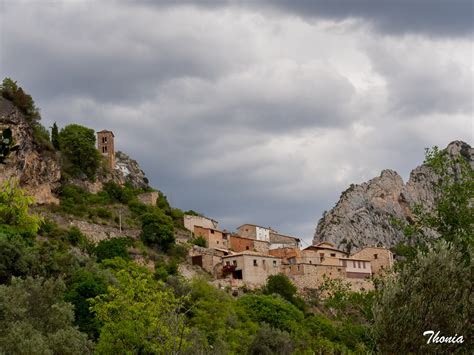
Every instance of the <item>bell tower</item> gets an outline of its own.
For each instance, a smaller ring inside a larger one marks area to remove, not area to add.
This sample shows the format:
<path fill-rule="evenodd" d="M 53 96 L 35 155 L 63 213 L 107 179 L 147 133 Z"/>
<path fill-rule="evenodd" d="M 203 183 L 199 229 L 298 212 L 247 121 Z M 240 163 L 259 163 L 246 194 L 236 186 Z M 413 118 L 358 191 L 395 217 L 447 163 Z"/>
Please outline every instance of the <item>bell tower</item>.
<path fill-rule="evenodd" d="M 104 130 L 97 132 L 97 139 L 98 149 L 100 153 L 108 159 L 109 165 L 110 170 L 113 171 L 115 167 L 115 160 L 114 139 L 114 135 L 112 131 Z"/>

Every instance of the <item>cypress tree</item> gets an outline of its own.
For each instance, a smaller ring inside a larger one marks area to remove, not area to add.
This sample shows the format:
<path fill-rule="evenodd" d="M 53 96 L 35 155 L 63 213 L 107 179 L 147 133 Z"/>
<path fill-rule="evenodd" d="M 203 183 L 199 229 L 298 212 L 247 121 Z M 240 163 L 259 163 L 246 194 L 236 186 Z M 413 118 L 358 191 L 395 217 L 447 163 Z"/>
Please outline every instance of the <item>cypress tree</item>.
<path fill-rule="evenodd" d="M 56 150 L 60 150 L 59 138 L 59 134 L 58 129 L 56 122 L 55 122 L 52 127 L 51 136 L 51 141 L 53 145 Z"/>

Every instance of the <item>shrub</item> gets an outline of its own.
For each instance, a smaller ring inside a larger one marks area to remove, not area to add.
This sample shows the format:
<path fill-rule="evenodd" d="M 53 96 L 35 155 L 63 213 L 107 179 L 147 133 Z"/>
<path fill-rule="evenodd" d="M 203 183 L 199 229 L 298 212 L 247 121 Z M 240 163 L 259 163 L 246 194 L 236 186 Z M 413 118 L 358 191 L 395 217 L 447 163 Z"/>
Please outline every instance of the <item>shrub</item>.
<path fill-rule="evenodd" d="M 191 244 L 195 244 L 194 245 L 206 248 L 207 246 L 207 242 L 205 238 L 202 236 L 200 235 L 190 240 Z"/>
<path fill-rule="evenodd" d="M 148 213 L 142 216 L 142 231 L 140 236 L 142 241 L 147 245 L 154 246 L 164 251 L 169 250 L 175 242 L 174 227 L 171 218 L 159 210 L 152 213 Z"/>
<path fill-rule="evenodd" d="M 111 259 L 116 257 L 120 257 L 124 259 L 130 259 L 128 251 L 128 247 L 133 246 L 133 240 L 127 236 L 126 238 L 114 238 L 100 241 L 96 247 L 94 252 L 97 257 L 98 261 L 101 261 L 107 259 Z"/>
<path fill-rule="evenodd" d="M 239 299 L 237 302 L 253 320 L 266 323 L 275 328 L 291 332 L 298 328 L 304 318 L 303 313 L 292 304 L 281 298 L 268 295 L 255 295 L 247 294 Z"/>
<path fill-rule="evenodd" d="M 294 345 L 292 340 L 289 334 L 285 331 L 281 331 L 270 327 L 266 324 L 263 324 L 259 330 L 252 344 L 251 345 L 248 353 L 251 355 L 266 355 L 279 354 L 284 355 L 293 353 Z"/>

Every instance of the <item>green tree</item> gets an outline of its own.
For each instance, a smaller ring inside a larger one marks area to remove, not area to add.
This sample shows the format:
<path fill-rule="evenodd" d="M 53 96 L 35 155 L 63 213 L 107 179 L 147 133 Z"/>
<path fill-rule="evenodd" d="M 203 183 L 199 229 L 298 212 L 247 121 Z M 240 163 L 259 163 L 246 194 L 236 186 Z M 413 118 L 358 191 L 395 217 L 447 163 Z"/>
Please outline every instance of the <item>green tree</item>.
<path fill-rule="evenodd" d="M 18 187 L 18 181 L 14 179 L 3 182 L 0 192 L 0 224 L 4 224 L 13 227 L 21 233 L 26 233 L 33 234 L 37 232 L 40 226 L 42 219 L 38 216 L 29 212 L 29 206 L 33 204 L 34 200 L 32 197 L 27 196 L 26 191 Z"/>
<path fill-rule="evenodd" d="M 0 353 L 19 354 L 92 354 L 92 343 L 87 339 L 87 335 L 77 330 L 72 324 L 74 318 L 73 305 L 62 300 L 65 287 L 61 280 L 55 280 L 39 278 L 35 279 L 29 277 L 24 280 L 13 278 L 10 286 L 0 285 L 0 330 Z"/>
<path fill-rule="evenodd" d="M 441 350 L 446 353 L 459 352 L 466 352 L 474 346 L 473 341 L 474 337 L 472 323 L 474 306 L 472 296 L 472 267 L 463 263 L 462 252 L 451 247 L 444 240 L 431 247 L 427 253 L 419 251 L 412 263 L 406 264 L 398 273 L 383 281 L 380 286 L 382 290 L 377 296 L 374 306 L 374 331 L 379 349 L 384 353 L 434 353 Z M 440 331 L 443 336 L 463 335 L 465 344 L 427 344 L 427 339 L 422 333 L 429 330 Z"/>
<path fill-rule="evenodd" d="M 71 124 L 60 130 L 59 137 L 59 144 L 62 152 L 68 163 L 65 168 L 66 172 L 75 177 L 80 177 L 83 173 L 90 181 L 94 180 L 99 167 L 101 158 L 99 153 L 95 146 L 96 140 L 95 130 L 75 124 Z"/>
<path fill-rule="evenodd" d="M 27 262 L 24 256 L 25 253 L 24 246 L 18 242 L 14 240 L 10 241 L 6 238 L 0 236 L 0 284 L 4 284 L 9 283 L 13 276 L 23 276 L 27 274 L 28 268 Z"/>
<path fill-rule="evenodd" d="M 182 301 L 174 296 L 171 290 L 164 288 L 162 283 L 154 280 L 153 275 L 147 270 L 138 266 L 132 262 L 128 263 L 120 259 L 106 261 L 108 265 L 114 268 L 114 273 L 117 280 L 117 286 L 109 286 L 107 294 L 98 296 L 92 300 L 92 309 L 103 324 L 97 346 L 97 354 L 148 353 L 164 353 L 177 354 L 185 350 L 189 346 L 185 339 L 189 330 L 185 324 L 184 315 L 180 313 L 182 306 Z"/>
<path fill-rule="evenodd" d="M 448 157 L 447 152 L 436 148 L 427 151 L 425 163 L 438 175 L 436 205 L 432 212 L 421 206 L 414 206 L 415 223 L 405 229 L 408 237 L 417 242 L 410 252 L 412 257 L 398 267 L 398 273 L 380 282 L 373 309 L 375 325 L 374 331 L 379 349 L 383 352 L 404 352 L 423 353 L 439 351 L 440 344 L 427 344 L 427 339 L 423 337 L 423 332 L 429 330 L 439 331 L 445 336 L 463 335 L 465 340 L 464 344 L 442 344 L 444 352 L 466 352 L 473 347 L 473 329 L 470 323 L 473 319 L 472 276 L 472 262 L 474 243 L 474 179 L 473 170 L 462 157 Z M 433 239 L 433 231 L 437 237 Z"/>
<path fill-rule="evenodd" d="M 162 250 L 165 251 L 169 250 L 175 243 L 175 239 L 174 228 L 172 219 L 161 211 L 159 210 L 152 213 L 147 213 L 142 216 L 142 231 L 140 236 L 143 242 L 148 245 L 157 247 Z"/>
<path fill-rule="evenodd" d="M 55 121 L 54 123 L 51 130 L 51 142 L 56 150 L 60 150 L 59 135 L 58 127 Z"/>
<path fill-rule="evenodd" d="M 75 315 L 75 323 L 81 331 L 86 333 L 93 339 L 97 339 L 100 332 L 101 324 L 90 309 L 91 303 L 90 305 L 89 299 L 107 293 L 107 284 L 106 279 L 102 274 L 97 271 L 91 271 L 83 269 L 80 269 L 73 275 L 64 298 L 67 301 L 74 305 Z"/>

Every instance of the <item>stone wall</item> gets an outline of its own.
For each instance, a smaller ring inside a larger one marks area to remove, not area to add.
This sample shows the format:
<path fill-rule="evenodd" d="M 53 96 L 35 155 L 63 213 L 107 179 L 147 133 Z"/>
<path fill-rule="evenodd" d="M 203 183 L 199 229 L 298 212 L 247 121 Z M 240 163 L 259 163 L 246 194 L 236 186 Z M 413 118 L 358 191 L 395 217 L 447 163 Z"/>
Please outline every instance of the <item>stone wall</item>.
<path fill-rule="evenodd" d="M 155 206 L 156 206 L 156 204 L 159 194 L 157 191 L 153 191 L 153 192 L 144 193 L 137 196 L 140 202 L 141 202 L 148 205 Z"/>
<path fill-rule="evenodd" d="M 197 226 L 208 228 L 218 229 L 218 222 L 208 218 L 201 216 L 188 215 L 184 215 L 183 219 L 184 227 L 192 232 L 194 232 L 194 227 Z"/>
<path fill-rule="evenodd" d="M 247 250 L 253 251 L 254 247 L 254 240 L 252 239 L 242 237 L 234 235 L 230 235 L 230 249 L 236 252 L 241 252 Z"/>
<path fill-rule="evenodd" d="M 108 239 L 128 236 L 137 239 L 139 236 L 141 231 L 138 229 L 126 229 L 122 228 L 122 233 L 119 228 L 114 226 L 94 224 L 89 222 L 77 220 L 73 220 L 69 222 L 69 226 L 75 226 L 87 237 L 90 242 L 95 243 Z"/>
<path fill-rule="evenodd" d="M 188 253 L 188 262 L 193 265 L 193 257 L 201 256 L 201 267 L 205 270 L 209 272 L 214 275 L 215 273 L 216 266 L 221 263 L 221 259 L 224 254 L 224 252 L 213 249 L 205 248 L 197 246 L 193 246 Z"/>

